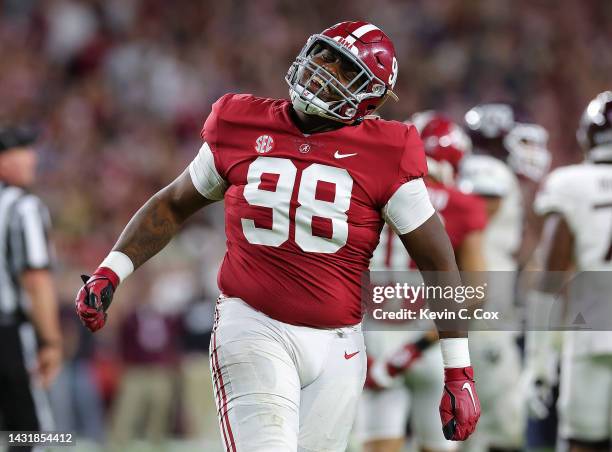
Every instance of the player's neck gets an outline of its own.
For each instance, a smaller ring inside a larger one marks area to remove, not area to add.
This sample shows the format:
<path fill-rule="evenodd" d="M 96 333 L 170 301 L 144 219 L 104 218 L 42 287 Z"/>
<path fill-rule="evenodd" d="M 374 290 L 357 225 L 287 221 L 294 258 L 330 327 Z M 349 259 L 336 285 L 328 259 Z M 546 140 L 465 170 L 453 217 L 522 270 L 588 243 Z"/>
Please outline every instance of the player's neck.
<path fill-rule="evenodd" d="M 291 119 L 300 131 L 305 134 L 309 134 L 326 132 L 338 129 L 345 126 L 343 123 L 318 116 L 306 114 L 291 107 L 289 111 Z"/>

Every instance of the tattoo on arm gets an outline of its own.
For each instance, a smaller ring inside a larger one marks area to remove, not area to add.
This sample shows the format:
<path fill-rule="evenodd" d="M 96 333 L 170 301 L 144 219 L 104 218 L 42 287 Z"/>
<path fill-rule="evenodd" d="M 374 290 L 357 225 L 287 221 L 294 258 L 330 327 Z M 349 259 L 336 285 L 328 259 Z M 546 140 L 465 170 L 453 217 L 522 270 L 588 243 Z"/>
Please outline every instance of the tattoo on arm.
<path fill-rule="evenodd" d="M 132 218 L 122 233 L 113 249 L 125 253 L 132 261 L 136 269 L 164 248 L 178 232 L 184 222 L 195 212 L 205 206 L 214 202 L 204 197 L 196 190 L 191 180 L 187 169 L 178 178 L 147 201 Z"/>
<path fill-rule="evenodd" d="M 137 268 L 164 248 L 178 231 L 181 222 L 168 206 L 159 200 L 156 194 L 136 213 L 121 235 L 114 249 L 122 252 L 129 256 L 133 263 L 135 268 Z"/>

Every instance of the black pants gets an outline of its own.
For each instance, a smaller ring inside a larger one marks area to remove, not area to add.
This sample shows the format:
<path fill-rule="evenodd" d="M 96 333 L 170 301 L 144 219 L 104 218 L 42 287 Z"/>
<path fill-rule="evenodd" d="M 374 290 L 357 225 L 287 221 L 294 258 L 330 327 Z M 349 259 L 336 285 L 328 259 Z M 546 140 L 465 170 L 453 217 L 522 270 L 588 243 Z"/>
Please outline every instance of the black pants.
<path fill-rule="evenodd" d="M 31 386 L 31 378 L 26 366 L 26 360 L 34 351 L 34 342 L 30 340 L 33 336 L 29 325 L 26 326 L 29 331 L 20 331 L 20 326 L 0 326 L 0 430 L 15 431 L 41 431 L 41 425 Z M 30 448 L 16 448 L 10 447 L 9 451 L 26 451 Z"/>

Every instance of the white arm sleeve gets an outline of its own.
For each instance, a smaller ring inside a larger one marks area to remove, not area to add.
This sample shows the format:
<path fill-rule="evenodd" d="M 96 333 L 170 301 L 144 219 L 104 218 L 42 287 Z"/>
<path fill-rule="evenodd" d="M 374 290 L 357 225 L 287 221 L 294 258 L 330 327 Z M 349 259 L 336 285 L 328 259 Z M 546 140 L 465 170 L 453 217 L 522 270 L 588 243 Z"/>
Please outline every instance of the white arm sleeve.
<path fill-rule="evenodd" d="M 382 211 L 383 218 L 398 235 L 409 233 L 419 227 L 435 213 L 435 209 L 432 205 L 425 185 L 422 178 L 412 180 L 401 185 L 391 197 L 385 206 Z"/>
<path fill-rule="evenodd" d="M 189 171 L 193 184 L 200 194 L 206 198 L 212 200 L 220 200 L 224 198 L 224 194 L 227 188 L 228 184 L 220 175 L 216 169 L 212 152 L 208 144 L 204 142 L 198 154 L 190 164 Z"/>

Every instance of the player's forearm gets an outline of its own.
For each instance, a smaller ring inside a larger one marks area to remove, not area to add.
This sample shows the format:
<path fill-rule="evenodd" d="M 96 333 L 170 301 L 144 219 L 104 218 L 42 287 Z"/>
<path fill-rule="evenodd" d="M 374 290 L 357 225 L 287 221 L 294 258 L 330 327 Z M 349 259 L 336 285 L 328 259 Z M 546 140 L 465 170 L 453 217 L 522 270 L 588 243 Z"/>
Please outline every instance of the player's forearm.
<path fill-rule="evenodd" d="M 146 202 L 132 218 L 121 234 L 112 250 L 122 252 L 130 258 L 135 269 L 162 250 L 177 233 L 189 214 L 174 206 L 170 199 L 167 187 L 155 195 Z"/>
<path fill-rule="evenodd" d="M 129 266 L 132 267 L 125 276 L 132 270 L 137 268 L 164 248 L 177 233 L 185 221 L 195 212 L 214 201 L 206 198 L 199 193 L 194 186 L 188 168 L 181 174 L 174 181 L 156 194 L 146 202 L 132 218 L 120 236 L 113 249 L 127 256 L 124 260 L 130 259 Z"/>
<path fill-rule="evenodd" d="M 454 320 L 462 318 L 456 314 L 461 309 L 461 304 L 454 301 L 450 302 L 444 299 L 430 301 L 429 305 L 433 311 L 445 312 L 452 312 L 456 315 L 447 319 L 443 317 L 435 320 L 435 323 L 438 333 L 440 339 L 455 338 L 468 338 L 467 324 L 459 320 Z M 430 274 L 434 275 L 433 280 L 428 281 L 427 277 L 424 278 L 427 285 L 447 288 L 450 287 L 457 288 L 462 286 L 461 277 L 457 268 L 456 266 L 437 270 Z"/>
<path fill-rule="evenodd" d="M 421 273 L 426 286 L 431 287 L 458 287 L 462 285 L 461 278 L 453 254 L 446 256 L 440 252 L 437 259 L 431 258 L 423 260 Z M 448 338 L 467 337 L 467 331 L 454 329 L 458 326 L 456 321 L 450 322 L 443 317 L 434 320 L 440 339 Z M 457 310 L 459 309 L 459 305 L 455 303 L 449 304 L 446 300 L 429 300 L 428 305 L 431 310 L 443 312 Z"/>
<path fill-rule="evenodd" d="M 437 215 L 433 215 L 418 228 L 410 233 L 401 235 L 400 237 L 406 249 L 415 262 L 422 275 L 425 285 L 429 287 L 456 287 L 461 286 L 461 279 L 451 244 L 447 234 Z M 439 317 L 435 322 L 440 339 L 448 338 L 467 337 L 467 331 L 457 330 L 457 322 L 452 320 L 445 320 Z M 442 300 L 428 300 L 428 307 L 433 311 L 457 310 L 459 305 L 455 303 L 450 305 Z"/>
<path fill-rule="evenodd" d="M 437 261 L 431 261 L 425 266 L 426 270 L 420 270 L 426 286 L 431 287 L 441 287 L 445 288 L 452 287 L 458 287 L 462 285 L 461 277 L 454 259 L 454 255 L 450 255 L 446 259 L 441 258 Z M 468 335 L 467 330 L 458 329 L 462 324 L 462 322 L 447 319 L 443 316 L 434 320 L 440 339 L 451 338 L 466 338 Z M 433 299 L 435 300 L 428 300 L 428 306 L 432 311 L 436 311 L 445 314 L 449 311 L 458 311 L 461 306 L 457 303 L 449 303 L 445 300 Z"/>
<path fill-rule="evenodd" d="M 51 275 L 48 270 L 28 270 L 22 276 L 22 284 L 31 301 L 31 319 L 38 335 L 42 343 L 52 345 L 59 345 L 61 342 L 61 330 L 59 324 L 59 319 L 58 308 L 55 289 Z"/>

